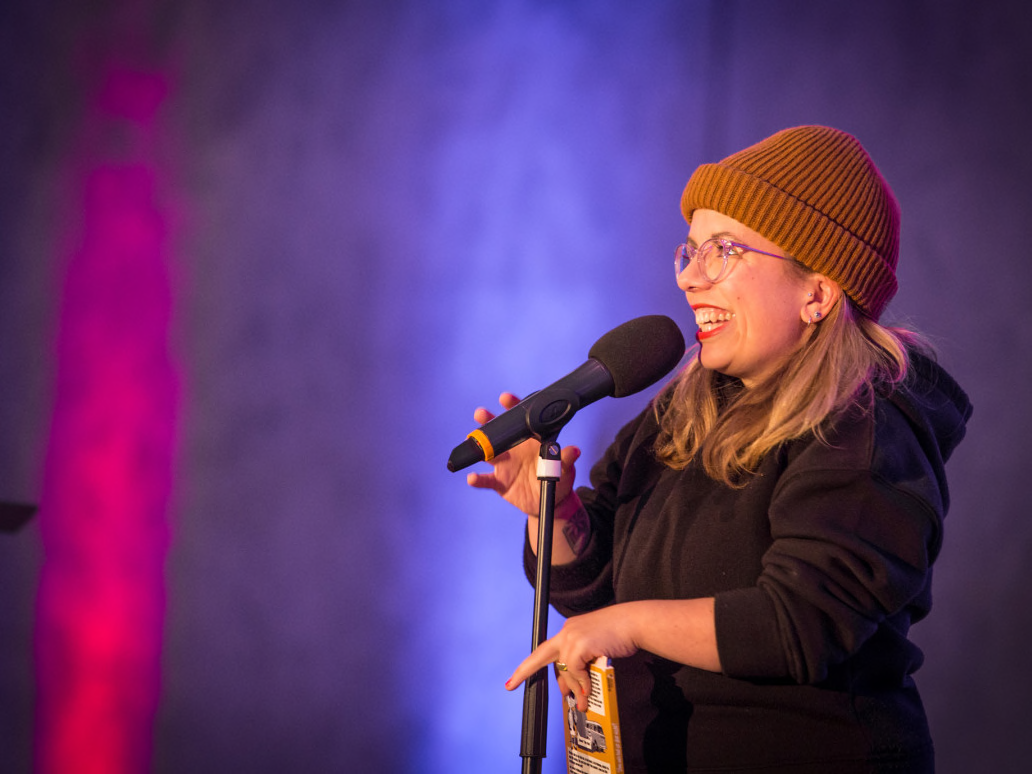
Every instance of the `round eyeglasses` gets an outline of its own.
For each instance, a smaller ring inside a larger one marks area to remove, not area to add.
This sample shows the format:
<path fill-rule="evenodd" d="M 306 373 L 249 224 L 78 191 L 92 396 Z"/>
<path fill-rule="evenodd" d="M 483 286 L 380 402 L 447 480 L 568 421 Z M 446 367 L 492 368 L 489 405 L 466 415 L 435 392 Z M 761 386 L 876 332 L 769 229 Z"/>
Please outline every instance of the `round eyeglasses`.
<path fill-rule="evenodd" d="M 759 253 L 784 260 L 794 260 L 788 256 L 774 254 L 723 238 L 714 237 L 707 240 L 697 247 L 686 242 L 679 245 L 675 251 L 675 275 L 679 278 L 681 274 L 692 262 L 696 262 L 703 277 L 710 283 L 717 283 L 727 274 L 730 256 L 738 256 L 747 251 Z"/>

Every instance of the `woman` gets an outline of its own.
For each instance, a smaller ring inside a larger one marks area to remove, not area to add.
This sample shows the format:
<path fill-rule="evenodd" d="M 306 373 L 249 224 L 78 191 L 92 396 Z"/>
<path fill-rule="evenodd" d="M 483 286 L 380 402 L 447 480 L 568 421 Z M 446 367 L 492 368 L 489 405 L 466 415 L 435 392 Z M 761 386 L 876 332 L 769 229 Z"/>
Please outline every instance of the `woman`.
<path fill-rule="evenodd" d="M 609 655 L 615 670 L 627 771 L 926 772 L 935 768 L 926 718 L 911 675 L 922 663 L 921 651 L 906 638 L 909 626 L 930 610 L 931 566 L 939 551 L 948 497 L 943 464 L 962 437 L 972 408 L 962 390 L 922 351 L 914 335 L 876 322 L 895 290 L 900 210 L 886 183 L 856 138 L 832 128 L 806 126 L 785 130 L 692 175 L 680 202 L 691 233 L 677 252 L 677 281 L 696 317 L 698 347 L 693 359 L 641 415 L 625 427 L 591 472 L 591 486 L 573 490 L 576 447 L 563 450 L 563 477 L 557 488 L 551 602 L 569 620 L 520 665 L 505 686 L 511 690 L 550 661 L 559 665 L 561 686 L 585 706 L 588 661 Z M 496 490 L 529 516 L 526 560 L 532 571 L 537 531 L 536 443 L 530 442 L 494 459 L 492 473 L 469 475 L 471 486 Z M 484 423 L 492 414 L 479 408 L 474 417 Z M 509 409 L 517 398 L 505 393 L 501 405 Z"/>

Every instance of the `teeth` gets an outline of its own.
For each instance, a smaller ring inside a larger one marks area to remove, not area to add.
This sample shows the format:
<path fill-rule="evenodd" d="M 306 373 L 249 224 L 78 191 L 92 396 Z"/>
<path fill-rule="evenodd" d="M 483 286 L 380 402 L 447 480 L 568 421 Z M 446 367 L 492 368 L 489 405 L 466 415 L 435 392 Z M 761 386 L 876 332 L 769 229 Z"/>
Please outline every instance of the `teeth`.
<path fill-rule="evenodd" d="M 729 321 L 736 316 L 732 313 L 712 308 L 707 308 L 696 311 L 696 322 L 697 326 L 704 330 L 711 330 L 718 325 Z"/>

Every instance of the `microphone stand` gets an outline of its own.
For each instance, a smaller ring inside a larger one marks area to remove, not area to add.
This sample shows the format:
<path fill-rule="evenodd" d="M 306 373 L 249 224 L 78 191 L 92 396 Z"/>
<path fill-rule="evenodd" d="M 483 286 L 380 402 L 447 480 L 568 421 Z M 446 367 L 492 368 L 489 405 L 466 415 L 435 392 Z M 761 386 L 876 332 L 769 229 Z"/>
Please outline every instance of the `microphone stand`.
<path fill-rule="evenodd" d="M 560 446 L 557 442 L 558 429 L 553 434 L 542 439 L 537 471 L 537 477 L 540 483 L 540 496 L 538 542 L 532 635 L 532 650 L 537 648 L 547 637 L 547 624 L 550 589 L 550 574 L 556 485 L 561 476 Z M 548 680 L 547 668 L 542 668 L 525 681 L 521 754 L 523 761 L 522 774 L 540 774 L 542 761 L 546 755 Z"/>

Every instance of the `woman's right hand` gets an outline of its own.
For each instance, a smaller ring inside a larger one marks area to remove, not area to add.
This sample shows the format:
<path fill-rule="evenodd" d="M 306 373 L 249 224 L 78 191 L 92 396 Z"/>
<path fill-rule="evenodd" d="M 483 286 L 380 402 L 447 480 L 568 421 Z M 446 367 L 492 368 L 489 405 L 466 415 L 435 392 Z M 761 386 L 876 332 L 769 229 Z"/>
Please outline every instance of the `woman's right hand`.
<path fill-rule="evenodd" d="M 540 454 L 540 441 L 529 439 L 492 459 L 489 463 L 494 470 L 490 473 L 471 472 L 467 476 L 467 483 L 474 488 L 492 489 L 497 492 L 507 501 L 529 516 L 538 517 L 540 504 L 540 483 L 537 477 L 537 467 Z M 575 477 L 575 463 L 581 452 L 575 445 L 562 448 L 560 456 L 562 465 L 561 477 L 556 487 L 555 501 L 557 516 L 561 505 L 571 494 Z M 499 401 L 502 407 L 507 410 L 518 404 L 520 399 L 507 391 L 500 396 Z M 494 414 L 481 406 L 474 413 L 474 421 L 482 425 L 494 418 Z"/>

